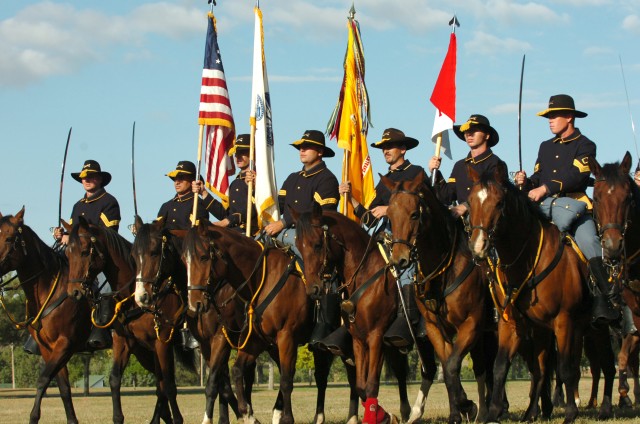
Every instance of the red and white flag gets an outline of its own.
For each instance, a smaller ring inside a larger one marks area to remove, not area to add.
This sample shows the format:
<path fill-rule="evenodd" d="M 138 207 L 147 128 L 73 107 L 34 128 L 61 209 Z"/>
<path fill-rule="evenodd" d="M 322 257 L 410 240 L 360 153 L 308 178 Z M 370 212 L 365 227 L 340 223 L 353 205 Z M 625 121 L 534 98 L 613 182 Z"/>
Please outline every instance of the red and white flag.
<path fill-rule="evenodd" d="M 439 134 L 442 134 L 442 143 L 441 147 L 442 151 L 448 158 L 452 159 L 448 133 L 448 130 L 453 129 L 453 123 L 455 122 L 456 104 L 456 85 L 455 81 L 456 71 L 456 60 L 457 42 L 455 32 L 451 32 L 450 41 L 447 53 L 430 99 L 431 103 L 436 107 L 436 111 L 432 136 L 432 140 L 435 144 Z"/>
<path fill-rule="evenodd" d="M 217 34 L 214 14 L 208 13 L 208 29 L 207 33 L 200 99 L 199 116 L 198 123 L 205 126 L 204 133 L 206 144 L 205 160 L 206 186 L 220 197 L 225 208 L 228 204 L 229 176 L 234 176 L 235 168 L 232 158 L 227 153 L 232 146 L 235 138 L 235 128 L 224 71 L 217 40 Z"/>

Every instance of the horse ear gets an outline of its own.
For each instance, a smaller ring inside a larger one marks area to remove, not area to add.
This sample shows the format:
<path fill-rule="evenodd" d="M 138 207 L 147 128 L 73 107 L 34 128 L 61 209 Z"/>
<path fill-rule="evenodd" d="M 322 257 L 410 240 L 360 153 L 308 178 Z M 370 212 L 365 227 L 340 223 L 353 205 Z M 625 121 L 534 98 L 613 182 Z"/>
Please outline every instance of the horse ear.
<path fill-rule="evenodd" d="M 380 180 L 383 184 L 386 187 L 392 192 L 396 189 L 399 183 L 394 181 L 387 177 L 381 174 L 379 174 L 380 178 Z"/>
<path fill-rule="evenodd" d="M 588 159 L 588 163 L 591 173 L 597 178 L 599 175 L 601 171 L 601 167 L 597 160 L 596 160 L 594 156 L 589 156 Z"/>
<path fill-rule="evenodd" d="M 508 173 L 505 162 L 499 161 L 494 171 L 494 178 L 499 184 L 504 185 L 505 183 L 508 179 Z"/>
<path fill-rule="evenodd" d="M 61 219 L 60 222 L 64 229 L 68 232 L 70 232 L 72 228 L 72 227 L 68 222 L 63 219 Z"/>
<path fill-rule="evenodd" d="M 624 175 L 628 175 L 630 171 L 632 157 L 631 159 L 631 154 L 627 151 L 621 163 L 621 167 L 623 174 Z"/>
<path fill-rule="evenodd" d="M 89 225 L 88 221 L 83 216 L 79 216 L 78 221 L 78 222 L 81 226 L 88 227 Z"/>
<path fill-rule="evenodd" d="M 21 223 L 22 223 L 24 219 L 25 208 L 24 204 L 22 208 L 17 214 L 16 212 L 15 218 Z"/>
<path fill-rule="evenodd" d="M 140 230 L 143 225 L 143 222 L 139 215 L 136 215 L 135 218 L 134 223 L 135 233 L 138 234 Z"/>
<path fill-rule="evenodd" d="M 480 180 L 480 174 L 472 167 L 468 164 L 467 165 L 467 174 L 472 182 L 473 183 L 478 183 Z"/>

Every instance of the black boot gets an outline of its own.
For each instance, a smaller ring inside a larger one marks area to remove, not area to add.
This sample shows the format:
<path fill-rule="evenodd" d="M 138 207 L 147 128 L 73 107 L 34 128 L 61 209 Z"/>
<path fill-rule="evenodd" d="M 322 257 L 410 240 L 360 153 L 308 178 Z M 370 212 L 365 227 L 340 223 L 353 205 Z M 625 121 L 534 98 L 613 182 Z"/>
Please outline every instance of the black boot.
<path fill-rule="evenodd" d="M 595 257 L 589 260 L 589 268 L 592 280 L 598 288 L 601 293 L 595 295 L 593 300 L 592 315 L 592 323 L 597 325 L 606 324 L 616 321 L 620 318 L 620 306 L 621 302 L 620 295 L 613 284 L 609 282 L 609 276 L 600 257 Z"/>
<path fill-rule="evenodd" d="M 623 336 L 631 334 L 638 334 L 638 330 L 634 323 L 633 318 L 633 313 L 627 305 L 622 305 L 622 324 Z"/>
<path fill-rule="evenodd" d="M 330 335 L 332 331 L 339 327 L 340 321 L 340 309 L 339 305 L 340 297 L 339 293 L 329 293 L 321 296 L 316 306 L 315 315 L 316 319 L 314 328 L 309 339 L 309 346 L 313 348 L 323 348 L 317 345 L 323 339 Z"/>
<path fill-rule="evenodd" d="M 90 334 L 87 344 L 91 350 L 100 350 L 110 348 L 112 345 L 112 339 L 111 332 L 109 328 L 103 328 L 93 327 Z"/>
<path fill-rule="evenodd" d="M 337 329 L 327 336 L 316 343 L 316 346 L 320 349 L 329 351 L 334 355 L 344 357 L 348 359 L 353 357 L 353 344 L 351 336 L 346 326 L 342 325 L 337 328 Z"/>
<path fill-rule="evenodd" d="M 34 355 L 41 355 L 38 344 L 37 343 L 35 339 L 30 335 L 29 335 L 26 341 L 23 346 L 23 349 L 26 353 Z"/>
<path fill-rule="evenodd" d="M 387 330 L 383 337 L 384 343 L 390 346 L 394 346 L 400 349 L 404 352 L 408 352 L 411 348 L 413 343 L 413 339 L 411 335 L 411 330 L 408 324 L 399 298 L 398 300 L 398 313 L 395 320 Z M 414 329 L 419 321 L 419 315 L 416 303 L 413 283 L 401 288 L 403 298 L 405 303 L 408 320 L 411 324 Z"/>
<path fill-rule="evenodd" d="M 199 343 L 198 342 L 190 331 L 188 327 L 184 327 L 180 329 L 181 341 L 181 345 L 184 350 L 193 350 L 199 347 Z"/>

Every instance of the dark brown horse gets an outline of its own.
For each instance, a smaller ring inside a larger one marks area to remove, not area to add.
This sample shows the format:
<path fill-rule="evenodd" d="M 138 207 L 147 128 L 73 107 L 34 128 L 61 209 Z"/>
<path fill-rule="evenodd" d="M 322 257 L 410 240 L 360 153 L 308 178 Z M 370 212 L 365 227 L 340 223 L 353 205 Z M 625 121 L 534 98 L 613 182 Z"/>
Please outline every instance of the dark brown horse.
<path fill-rule="evenodd" d="M 640 191 L 629 175 L 631 167 L 631 155 L 627 151 L 621 163 L 612 163 L 601 166 L 595 158 L 589 158 L 589 166 L 595 178 L 593 197 L 594 197 L 594 215 L 602 245 L 604 262 L 613 278 L 622 281 L 624 301 L 631 310 L 635 327 L 640 329 Z M 624 336 L 618 357 L 620 406 L 630 406 L 631 402 L 628 397 L 629 387 L 627 380 L 627 366 L 630 362 L 636 370 L 638 361 L 638 351 L 640 347 L 640 336 L 637 332 Z M 640 392 L 637 381 L 637 370 L 634 375 L 635 393 Z M 636 395 L 636 404 L 640 401 Z"/>
<path fill-rule="evenodd" d="M 549 350 L 552 331 L 557 338 L 558 372 L 569 393 L 575 393 L 579 375 L 579 360 L 582 350 L 582 337 L 590 319 L 589 298 L 587 290 L 588 272 L 586 264 L 575 251 L 566 245 L 559 231 L 522 192 L 518 190 L 504 177 L 506 170 L 499 165 L 493 175 L 479 176 L 473 169 L 468 170 L 474 184 L 469 195 L 471 236 L 469 241 L 471 249 L 478 260 L 487 260 L 494 273 L 492 293 L 502 318 L 498 323 L 499 346 L 494 369 L 494 384 L 489 416 L 489 421 L 496 421 L 502 410 L 502 393 L 510 363 L 525 335 L 532 332 L 534 358 L 538 358 L 538 373 L 545 375 L 546 356 Z M 565 422 L 573 422 L 579 412 L 574 402 L 568 402 L 565 411 Z M 601 411 L 602 415 L 611 414 L 610 393 L 605 395 Z"/>
<path fill-rule="evenodd" d="M 311 302 L 307 296 L 304 281 L 296 270 L 293 258 L 279 249 L 267 248 L 260 243 L 236 231 L 202 222 L 185 235 L 183 255 L 188 266 L 190 291 L 193 296 L 196 287 L 225 281 L 236 290 L 236 297 L 243 302 L 246 324 L 237 335 L 238 354 L 233 370 L 239 412 L 246 421 L 255 421 L 245 395 L 243 379 L 248 365 L 254 363 L 260 353 L 267 351 L 278 365 L 281 373 L 280 383 L 281 409 L 274 409 L 274 422 L 293 423 L 291 397 L 298 345 L 306 343 L 310 333 L 312 323 Z M 330 361 L 316 361 L 316 383 L 319 390 L 317 415 L 323 414 L 324 398 Z M 323 421 L 323 417 L 316 416 L 315 420 Z M 319 354 L 325 358 L 331 356 L 325 353 Z M 198 301 L 193 299 L 195 309 Z M 320 356 L 314 352 L 316 359 Z"/>
<path fill-rule="evenodd" d="M 391 224 L 392 234 L 390 264 L 401 270 L 409 266 L 417 258 L 417 283 L 415 292 L 418 299 L 418 307 L 426 322 L 427 334 L 443 367 L 444 378 L 448 390 L 450 411 L 449 423 L 460 423 L 463 414 L 475 417 L 477 410 L 473 402 L 467 398 L 460 381 L 460 371 L 463 358 L 475 347 L 473 361 L 474 365 L 482 365 L 484 357 L 481 342 L 488 308 L 484 308 L 486 288 L 481 268 L 475 265 L 467 240 L 462 220 L 455 220 L 446 207 L 442 205 L 421 173 L 410 181 L 395 182 L 383 176 L 381 180 L 391 192 L 387 214 Z M 480 386 L 481 418 L 486 416 L 484 380 L 485 370 L 479 367 L 475 369 Z"/>
<path fill-rule="evenodd" d="M 90 225 L 81 216 L 70 230 L 69 242 L 66 251 L 70 266 L 68 291 L 70 296 L 77 298 L 86 295 L 93 304 L 92 320 L 96 321 L 96 311 L 111 300 L 110 309 L 106 315 L 108 320 L 102 326 L 114 329 L 113 365 L 110 379 L 110 383 L 113 400 L 113 414 L 115 423 L 124 422 L 120 396 L 121 378 L 132 352 L 143 366 L 154 375 L 156 371 L 154 352 L 145 348 L 136 338 L 137 335 L 153 332 L 154 318 L 152 314 L 145 313 L 137 306 L 133 297 L 136 271 L 134 261 L 131 255 L 131 243 L 116 232 L 102 227 Z M 207 384 L 207 415 L 211 420 L 213 407 L 218 389 L 225 395 L 220 397 L 220 412 L 221 422 L 228 422 L 228 404 L 235 405 L 235 398 L 231 392 L 227 366 L 226 381 L 215 379 L 220 386 L 211 387 Z M 171 415 L 167 397 L 163 394 L 160 382 L 162 375 L 156 375 L 157 379 L 159 398 L 151 422 L 157 422 L 160 418 L 170 423 Z M 112 293 L 104 294 L 93 293 L 92 283 L 100 272 L 104 273 L 112 289 Z M 203 344 L 202 349 L 204 358 L 209 358 L 208 345 Z"/>
<path fill-rule="evenodd" d="M 38 378 L 36 396 L 29 420 L 31 424 L 37 423 L 41 415 L 41 401 L 52 379 L 56 378 L 65 410 L 68 423 L 78 423 L 73 405 L 66 364 L 74 353 L 85 349 L 90 330 L 90 307 L 86 300 L 75 301 L 67 295 L 68 271 L 68 264 L 66 259 L 45 244 L 32 229 L 24 224 L 24 208 L 14 216 L 0 216 L 0 276 L 12 271 L 16 271 L 27 300 L 25 321 L 15 325 L 20 328 L 27 328 L 31 336 L 36 340 L 44 362 L 44 366 Z"/>
<path fill-rule="evenodd" d="M 413 422 L 421 416 L 426 398 L 434 378 L 436 370 L 433 348 L 426 342 L 417 342 L 424 364 L 421 392 L 413 408 L 408 403 L 406 391 L 406 355 L 400 355 L 397 349 L 384 347 L 382 337 L 397 314 L 396 299 L 396 284 L 375 242 L 359 224 L 340 214 L 323 210 L 316 204 L 311 212 L 300 214 L 293 212 L 296 223 L 296 243 L 303 260 L 308 292 L 312 296 L 330 289 L 324 276 L 337 272 L 343 284 L 339 290 L 345 290 L 348 307 L 348 313 L 343 306 L 343 318 L 353 339 L 353 350 L 356 367 L 356 389 L 365 406 L 364 423 L 395 421 L 394 415 L 388 413 L 378 404 L 377 399 L 384 356 L 388 357 L 388 362 L 398 379 L 401 403 L 400 408 L 403 421 Z"/>

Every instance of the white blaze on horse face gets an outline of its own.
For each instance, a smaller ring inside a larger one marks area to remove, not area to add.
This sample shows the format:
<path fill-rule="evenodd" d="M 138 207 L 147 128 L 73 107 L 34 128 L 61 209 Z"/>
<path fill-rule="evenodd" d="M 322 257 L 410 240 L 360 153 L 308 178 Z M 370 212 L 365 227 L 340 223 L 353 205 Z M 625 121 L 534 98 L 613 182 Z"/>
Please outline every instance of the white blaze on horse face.
<path fill-rule="evenodd" d="M 185 259 L 187 274 L 187 285 L 190 286 L 192 285 L 191 268 L 191 256 L 189 251 L 187 250 L 186 252 Z M 191 297 L 190 295 L 191 291 L 188 291 L 188 304 L 189 310 L 194 311 L 195 311 L 195 307 L 192 304 Z"/>
<path fill-rule="evenodd" d="M 477 196 L 479 200 L 481 205 L 483 204 L 486 199 L 488 195 L 488 193 L 486 188 L 482 188 L 477 194 Z"/>
<path fill-rule="evenodd" d="M 609 188 L 607 192 L 608 195 L 610 195 L 614 192 L 615 188 L 612 184 L 610 187 L 609 185 Z"/>
<path fill-rule="evenodd" d="M 138 267 L 138 272 L 136 276 L 136 282 L 135 297 L 136 303 L 140 306 L 146 306 L 141 303 L 143 297 L 146 292 L 144 287 L 144 283 L 142 281 L 142 272 L 141 267 Z M 137 262 L 141 264 L 142 262 L 139 257 L 139 259 Z"/>
<path fill-rule="evenodd" d="M 482 229 L 478 229 L 478 234 L 473 245 L 473 250 L 475 254 L 480 256 L 483 257 L 484 253 L 484 248 L 486 245 L 486 232 Z"/>

